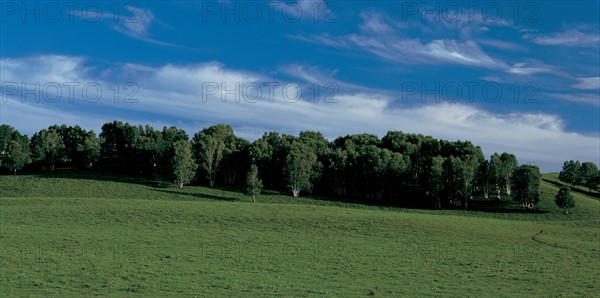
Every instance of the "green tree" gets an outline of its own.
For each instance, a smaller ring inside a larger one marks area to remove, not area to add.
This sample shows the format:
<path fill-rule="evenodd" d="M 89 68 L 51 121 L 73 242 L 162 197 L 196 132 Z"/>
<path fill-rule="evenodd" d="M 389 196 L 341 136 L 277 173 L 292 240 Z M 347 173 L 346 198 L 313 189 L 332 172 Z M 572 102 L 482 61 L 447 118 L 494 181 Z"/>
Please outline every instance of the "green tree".
<path fill-rule="evenodd" d="M 449 201 L 456 206 L 461 206 L 466 209 L 468 206 L 468 200 L 472 198 L 472 195 L 476 171 L 479 166 L 479 162 L 477 157 L 473 155 L 467 155 L 462 158 L 451 156 L 446 159 L 445 171 L 446 191 Z"/>
<path fill-rule="evenodd" d="M 426 138 L 421 135 L 406 134 L 400 131 L 389 131 L 381 140 L 382 147 L 392 151 L 400 153 L 409 158 L 411 167 L 409 177 L 412 182 L 416 182 L 419 178 L 422 168 L 423 155 L 421 149 L 423 142 Z"/>
<path fill-rule="evenodd" d="M 391 197 L 399 197 L 403 187 L 405 186 L 406 181 L 405 181 L 411 169 L 410 157 L 397 152 L 393 152 L 387 149 L 381 149 L 385 152 L 389 152 L 390 157 L 389 158 L 387 168 L 385 174 L 385 192 L 386 196 Z"/>
<path fill-rule="evenodd" d="M 569 160 L 571 161 L 566 161 L 563 163 L 563 167 L 561 172 L 559 174 L 559 180 L 560 180 L 571 185 L 572 186 L 579 184 L 580 179 L 579 175 L 581 170 L 581 163 L 578 161 Z"/>
<path fill-rule="evenodd" d="M 491 191 L 493 186 L 491 182 L 490 176 L 490 164 L 488 160 L 484 160 L 480 165 L 477 171 L 476 178 L 476 185 L 477 189 L 483 193 L 485 199 L 489 199 L 489 195 Z"/>
<path fill-rule="evenodd" d="M 59 126 L 55 124 L 48 129 L 55 130 L 60 136 L 61 144 L 63 144 L 62 161 L 71 163 L 75 165 L 80 165 L 82 162 L 79 153 L 78 149 L 78 145 L 83 143 L 87 133 L 81 127 L 77 126 L 68 126 L 63 124 Z"/>
<path fill-rule="evenodd" d="M 102 140 L 96 136 L 95 132 L 92 129 L 90 132 L 86 133 L 83 139 L 77 146 L 77 154 L 81 160 L 85 167 L 91 168 L 94 162 L 98 161 L 101 151 L 101 144 Z"/>
<path fill-rule="evenodd" d="M 3 124 L 4 125 L 0 125 L 0 166 L 3 166 L 6 162 L 7 157 L 8 159 L 8 148 L 10 144 L 13 139 L 13 135 L 16 131 L 13 127 L 9 125 Z"/>
<path fill-rule="evenodd" d="M 498 153 L 494 153 L 490 158 L 488 174 L 489 176 L 489 181 L 492 186 L 492 190 L 496 193 L 496 199 L 499 200 L 501 199 L 501 191 L 503 187 L 503 181 L 504 181 L 502 173 L 502 161 L 500 156 Z"/>
<path fill-rule="evenodd" d="M 238 177 L 238 173 L 243 172 L 248 169 L 249 159 L 249 151 L 250 143 L 245 139 L 234 136 L 234 137 L 226 140 L 221 169 L 225 183 L 231 185 L 235 184 Z"/>
<path fill-rule="evenodd" d="M 234 142 L 235 136 L 231 126 L 222 124 L 218 124 L 203 129 L 203 130 L 195 134 L 192 140 L 195 155 L 205 173 L 211 187 L 215 185 L 215 182 L 220 163 L 222 161 L 224 154 L 228 154 L 231 150 L 231 146 Z"/>
<path fill-rule="evenodd" d="M 152 156 L 154 160 L 153 167 L 153 175 L 158 184 L 160 185 L 163 179 L 172 177 L 173 169 L 173 165 L 172 161 L 175 155 L 175 144 L 180 141 L 188 142 L 188 137 L 185 131 L 174 126 L 164 126 L 161 132 L 154 131 L 147 128 L 145 129 L 146 143 L 143 152 Z M 142 149 L 138 143 L 136 150 L 138 152 Z"/>
<path fill-rule="evenodd" d="M 10 170 L 15 174 L 31 161 L 30 146 L 30 141 L 28 137 L 19 133 L 16 129 L 8 125 L 0 125 L 0 166 L 4 166 Z"/>
<path fill-rule="evenodd" d="M 329 143 L 325 137 L 319 132 L 313 131 L 301 131 L 298 138 L 298 141 L 305 144 L 310 147 L 317 157 L 317 161 L 314 165 L 310 180 L 311 180 L 311 187 L 307 191 L 312 194 L 314 188 L 321 184 L 321 181 L 329 152 L 330 152 Z"/>
<path fill-rule="evenodd" d="M 140 132 L 136 139 L 135 147 L 136 157 L 136 170 L 144 176 L 154 178 L 158 185 L 162 185 L 163 178 L 171 177 L 172 173 L 171 165 L 174 153 L 166 157 L 164 153 L 168 149 L 172 149 L 173 145 L 176 140 L 171 140 L 172 142 L 168 144 L 163 139 L 163 134 L 149 125 L 141 126 L 141 125 L 137 127 Z M 187 135 L 184 134 L 183 140 L 187 140 Z"/>
<path fill-rule="evenodd" d="M 173 166 L 172 165 L 174 175 L 179 188 L 183 188 L 183 185 L 190 182 L 194 177 L 198 166 L 194 160 L 190 143 L 185 140 L 180 140 L 175 143 L 173 147 L 174 147 Z"/>
<path fill-rule="evenodd" d="M 256 204 L 256 196 L 260 195 L 263 185 L 262 186 L 262 181 L 259 177 L 258 169 L 256 165 L 252 164 L 248 173 L 247 172 L 246 181 L 246 191 L 247 195 L 251 196 L 254 204 L 255 202 Z"/>
<path fill-rule="evenodd" d="M 114 121 L 111 123 L 106 123 L 102 125 L 100 136 L 104 141 L 101 147 L 101 155 L 108 158 L 112 161 L 120 162 L 122 158 L 121 157 L 123 154 L 125 140 L 124 139 L 124 124 L 120 121 Z"/>
<path fill-rule="evenodd" d="M 573 208 L 575 205 L 575 200 L 570 188 L 570 187 L 566 186 L 562 186 L 559 190 L 556 196 L 555 197 L 555 201 L 558 207 L 565 209 L 566 209 L 566 214 L 569 214 L 569 208 Z"/>
<path fill-rule="evenodd" d="M 131 174 L 139 174 L 141 170 L 140 164 L 140 158 L 143 157 L 137 149 L 139 144 L 137 144 L 144 132 L 142 126 L 135 126 L 128 123 L 123 124 L 121 121 L 112 121 L 114 122 L 103 124 L 100 136 L 103 140 L 101 147 L 102 156 L 106 158 L 111 162 L 118 166 L 121 171 L 130 173 Z"/>
<path fill-rule="evenodd" d="M 313 168 L 317 161 L 317 157 L 310 147 L 305 144 L 298 142 L 293 142 L 290 147 L 289 151 L 285 160 L 285 174 L 288 188 L 290 189 L 294 197 L 298 197 L 301 191 L 305 191 L 311 187 L 311 179 Z"/>
<path fill-rule="evenodd" d="M 436 156 L 431 159 L 431 164 L 428 173 L 427 186 L 427 190 L 429 195 L 432 200 L 434 207 L 438 209 L 442 207 L 442 202 L 441 198 L 443 194 L 444 186 L 444 165 L 445 159 L 440 156 Z"/>
<path fill-rule="evenodd" d="M 504 187 L 505 194 L 511 196 L 511 185 L 512 187 L 511 181 L 513 173 L 518 164 L 517 160 L 515 155 L 505 152 L 500 155 L 501 165 L 501 171 L 500 169 L 501 176 L 500 180 Z"/>
<path fill-rule="evenodd" d="M 257 165 L 260 175 L 265 179 L 265 183 L 271 187 L 273 187 L 273 167 L 272 162 L 274 151 L 273 145 L 269 141 L 269 135 L 265 132 L 261 138 L 254 141 L 250 146 L 249 151 L 251 162 Z M 278 133 L 277 135 L 278 139 L 279 137 Z"/>
<path fill-rule="evenodd" d="M 7 152 L 7 158 L 5 164 L 6 167 L 13 171 L 16 176 L 18 170 L 20 170 L 26 165 L 31 162 L 29 145 L 29 141 L 26 136 L 22 136 L 17 132 L 18 135 L 16 135 L 14 140 L 11 141 L 8 147 Z"/>
<path fill-rule="evenodd" d="M 540 198 L 540 191 L 541 175 L 538 167 L 531 165 L 521 165 L 515 169 L 511 180 L 513 192 L 512 194 L 513 200 L 520 203 L 524 209 L 534 209 L 536 203 L 538 203 Z"/>
<path fill-rule="evenodd" d="M 61 141 L 61 137 L 55 128 L 51 127 L 48 129 L 43 129 L 39 132 L 34 134 L 31 140 L 31 146 L 32 156 L 34 161 L 40 161 L 46 163 L 50 169 L 50 170 L 54 170 L 56 162 L 60 161 L 60 160 L 63 155 L 64 146 Z"/>
<path fill-rule="evenodd" d="M 596 177 L 598 174 L 598 168 L 596 164 L 592 162 L 583 162 L 579 171 L 578 176 L 580 177 L 579 180 L 580 185 L 588 187 L 588 191 L 596 187 L 597 180 Z"/>
<path fill-rule="evenodd" d="M 327 159 L 327 169 L 328 174 L 327 176 L 332 190 L 335 195 L 340 196 L 346 195 L 346 174 L 348 163 L 348 157 L 346 152 L 340 148 L 336 148 L 329 153 Z"/>
<path fill-rule="evenodd" d="M 384 185 L 385 177 L 391 157 L 391 152 L 387 149 L 381 149 L 374 145 L 363 146 L 360 151 L 361 156 L 360 161 L 361 174 L 363 175 L 363 190 L 368 198 L 382 199 L 384 195 Z"/>
<path fill-rule="evenodd" d="M 593 178 L 589 178 L 586 182 L 586 186 L 590 191 L 593 189 L 599 190 L 600 192 L 600 171 L 597 171 L 595 176 Z"/>

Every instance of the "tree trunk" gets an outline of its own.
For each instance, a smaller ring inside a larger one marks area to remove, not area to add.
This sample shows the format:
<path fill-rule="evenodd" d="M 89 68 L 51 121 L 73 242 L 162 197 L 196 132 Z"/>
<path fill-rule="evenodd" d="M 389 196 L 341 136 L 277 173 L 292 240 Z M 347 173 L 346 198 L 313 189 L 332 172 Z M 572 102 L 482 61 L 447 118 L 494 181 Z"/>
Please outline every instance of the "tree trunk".
<path fill-rule="evenodd" d="M 183 183 L 181 182 L 178 184 L 178 188 L 181 189 L 183 188 Z"/>
<path fill-rule="evenodd" d="M 255 196 L 255 195 L 252 196 L 253 200 L 253 203 L 256 203 Z"/>
<path fill-rule="evenodd" d="M 496 197 L 498 201 L 501 200 L 501 189 L 499 184 L 496 184 Z"/>

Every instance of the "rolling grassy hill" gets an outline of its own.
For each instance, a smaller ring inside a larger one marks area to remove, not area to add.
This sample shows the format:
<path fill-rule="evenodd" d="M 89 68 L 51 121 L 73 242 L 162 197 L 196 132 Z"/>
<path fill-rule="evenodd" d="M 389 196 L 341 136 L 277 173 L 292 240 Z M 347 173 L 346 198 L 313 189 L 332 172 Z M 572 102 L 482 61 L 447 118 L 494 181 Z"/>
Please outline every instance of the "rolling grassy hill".
<path fill-rule="evenodd" d="M 577 207 L 567 216 L 552 203 L 558 187 L 545 180 L 542 185 L 542 201 L 537 207 L 544 212 L 522 213 L 515 204 L 505 203 L 502 210 L 427 210 L 390 208 L 329 201 L 318 198 L 294 198 L 274 192 L 267 192 L 254 203 L 234 189 L 211 189 L 203 187 L 157 188 L 124 177 L 109 177 L 99 180 L 79 175 L 58 175 L 54 176 L 0 176 L 0 289 L 2 296 L 88 296 L 99 295 L 122 296 L 160 296 L 169 295 L 202 296 L 366 296 L 433 295 L 472 296 L 591 296 L 599 290 L 600 256 L 600 200 L 575 192 Z"/>

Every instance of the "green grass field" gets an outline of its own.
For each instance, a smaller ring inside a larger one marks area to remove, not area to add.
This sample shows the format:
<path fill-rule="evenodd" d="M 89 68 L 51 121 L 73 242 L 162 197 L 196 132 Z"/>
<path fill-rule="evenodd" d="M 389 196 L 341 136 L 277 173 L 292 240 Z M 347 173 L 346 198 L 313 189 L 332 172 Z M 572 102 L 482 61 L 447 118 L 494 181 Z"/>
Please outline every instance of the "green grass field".
<path fill-rule="evenodd" d="M 0 293 L 1 297 L 24 296 L 261 296 L 431 296 L 595 296 L 600 289 L 600 203 L 597 199 L 576 193 L 576 206 L 568 216 L 552 203 L 558 187 L 545 181 L 542 185 L 542 201 L 538 206 L 543 212 L 531 214 L 508 210 L 500 212 L 387 208 L 321 200 L 317 198 L 294 198 L 273 192 L 261 196 L 256 205 L 234 189 L 212 189 L 201 187 L 159 188 L 116 177 L 100 181 L 78 176 L 59 175 L 53 176 L 0 176 Z"/>

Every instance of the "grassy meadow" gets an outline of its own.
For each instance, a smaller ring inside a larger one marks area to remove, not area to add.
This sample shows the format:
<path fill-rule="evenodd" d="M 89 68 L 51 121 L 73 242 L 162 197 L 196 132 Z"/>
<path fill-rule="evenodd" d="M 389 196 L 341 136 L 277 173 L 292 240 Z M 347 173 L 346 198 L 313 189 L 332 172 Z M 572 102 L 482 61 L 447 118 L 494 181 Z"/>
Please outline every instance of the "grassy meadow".
<path fill-rule="evenodd" d="M 101 180 L 79 175 L 50 175 L 0 176 L 0 295 L 4 297 L 27 296 L 186 296 L 335 296 L 348 297 L 371 296 L 593 296 L 600 292 L 600 201 L 592 196 L 576 193 L 576 206 L 568 216 L 554 205 L 553 198 L 558 189 L 554 183 L 542 182 L 542 200 L 536 213 L 521 213 L 517 205 L 508 202 L 499 210 L 424 210 L 370 206 L 322 200 L 316 197 L 295 198 L 267 190 L 254 204 L 237 189 L 213 189 L 195 186 L 159 188 L 129 178 L 111 177 Z"/>

